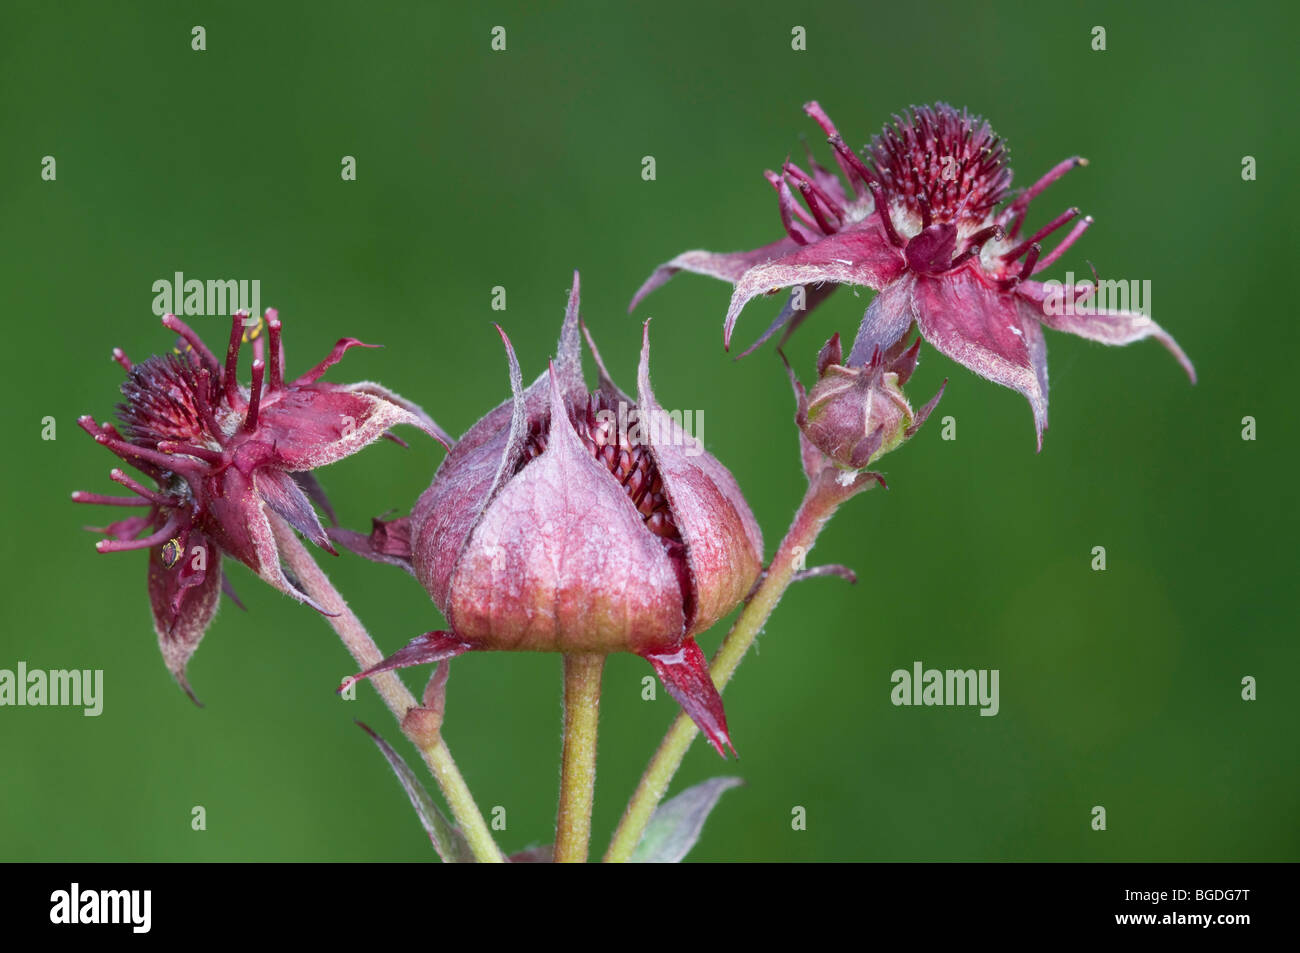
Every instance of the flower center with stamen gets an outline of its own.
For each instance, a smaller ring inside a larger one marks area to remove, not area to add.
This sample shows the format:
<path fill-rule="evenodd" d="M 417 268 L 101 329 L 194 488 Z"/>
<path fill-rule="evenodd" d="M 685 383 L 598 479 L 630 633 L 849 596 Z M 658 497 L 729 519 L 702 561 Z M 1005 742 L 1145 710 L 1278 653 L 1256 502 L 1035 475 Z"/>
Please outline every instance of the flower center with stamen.
<path fill-rule="evenodd" d="M 940 103 L 933 107 L 915 107 L 904 117 L 898 117 L 872 140 L 865 153 L 890 203 L 896 228 L 909 238 L 933 224 L 952 224 L 964 235 L 987 224 L 995 206 L 1005 197 L 1011 181 L 1005 146 L 983 119 Z"/>
<path fill-rule="evenodd" d="M 128 440 L 152 447 L 163 441 L 206 444 L 219 436 L 208 434 L 200 408 L 200 383 L 192 365 L 187 359 L 173 355 L 152 356 L 133 367 L 120 388 L 127 401 L 118 405 L 117 410 Z"/>
<path fill-rule="evenodd" d="M 636 421 L 634 405 L 625 406 L 622 418 L 616 404 L 605 394 L 595 391 L 584 401 L 569 408 L 570 421 L 587 451 L 616 478 L 650 530 L 657 535 L 674 556 L 674 546 L 681 547 L 682 541 L 665 494 L 661 478 L 647 444 L 631 441 L 629 431 L 635 434 L 635 424 L 627 425 L 628 420 Z M 546 450 L 549 415 L 531 424 L 516 473 Z"/>

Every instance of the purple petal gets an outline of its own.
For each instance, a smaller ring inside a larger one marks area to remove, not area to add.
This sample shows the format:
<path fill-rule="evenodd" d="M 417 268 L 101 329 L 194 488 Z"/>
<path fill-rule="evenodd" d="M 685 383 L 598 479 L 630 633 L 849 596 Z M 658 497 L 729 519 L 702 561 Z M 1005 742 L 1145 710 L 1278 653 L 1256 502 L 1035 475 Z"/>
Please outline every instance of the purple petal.
<path fill-rule="evenodd" d="M 185 670 L 188 661 L 196 650 L 216 612 L 221 591 L 222 575 L 219 552 L 200 531 L 191 528 L 183 546 L 180 560 L 169 569 L 162 561 L 162 547 L 151 547 L 148 568 L 148 590 L 155 629 L 164 662 L 179 684 L 195 703 L 199 703 L 188 683 Z M 194 570 L 195 547 L 202 547 L 205 569 Z"/>
<path fill-rule="evenodd" d="M 817 286 L 824 282 L 859 285 L 881 290 L 901 274 L 905 267 L 902 258 L 886 239 L 874 218 L 849 230 L 840 232 L 794 250 L 778 260 L 752 268 L 737 280 L 724 324 L 724 344 L 728 347 L 739 313 L 748 301 L 761 294 L 769 294 L 793 285 Z"/>
<path fill-rule="evenodd" d="M 272 448 L 271 460 L 280 468 L 293 471 L 316 469 L 347 457 L 383 437 L 392 425 L 407 424 L 416 425 L 448 446 L 451 442 L 432 421 L 410 409 L 414 406 L 370 381 L 349 385 L 318 383 L 279 392 L 271 403 L 263 405 L 260 412 L 256 440 Z"/>
<path fill-rule="evenodd" d="M 418 405 L 387 388 L 374 382 L 365 381 L 346 385 L 329 385 L 349 392 L 365 394 L 384 400 L 407 412 L 409 417 L 396 422 L 409 424 L 423 430 L 449 450 L 456 441 Z M 405 447 L 404 443 L 391 435 L 386 435 Z"/>
<path fill-rule="evenodd" d="M 696 436 L 686 434 L 658 404 L 650 384 L 648 322 L 644 324 L 638 376 L 638 419 L 648 423 L 649 444 L 678 530 L 685 544 L 695 595 L 693 613 L 685 622 L 691 634 L 706 630 L 745 597 L 761 569 L 763 548 L 761 532 L 733 477 L 722 464 L 706 453 Z"/>
<path fill-rule="evenodd" d="M 967 268 L 939 277 L 921 276 L 916 279 L 913 297 L 914 314 L 922 335 L 936 349 L 984 378 L 1018 391 L 1028 399 L 1033 413 L 1039 451 L 1047 418 L 1047 395 L 1040 384 L 1026 340 L 1021 316 L 1016 306 L 1014 295 L 990 289 Z"/>
<path fill-rule="evenodd" d="M 1194 385 L 1197 379 L 1194 366 L 1174 338 L 1148 317 L 1140 313 L 1125 311 L 1101 310 L 1097 313 L 1049 314 L 1047 289 L 1039 282 L 1022 282 L 1017 290 L 1018 296 L 1027 315 L 1055 330 L 1066 332 L 1108 345 L 1124 345 L 1147 338 L 1155 338 L 1176 358 Z M 1080 300 L 1079 294 L 1073 286 L 1064 286 L 1062 302 Z"/>
<path fill-rule="evenodd" d="M 794 240 L 787 237 L 778 241 L 750 251 L 727 253 L 717 253 L 701 250 L 687 251 L 656 269 L 634 295 L 628 307 L 629 314 L 651 292 L 664 284 L 680 271 L 687 271 L 720 279 L 734 284 L 746 271 L 755 266 L 779 258 L 799 246 Z"/>
<path fill-rule="evenodd" d="M 291 581 L 284 572 L 273 530 L 266 511 L 267 506 L 254 484 L 253 478 L 236 466 L 229 466 L 219 475 L 219 487 L 209 498 L 203 528 L 221 550 L 244 562 L 266 582 L 297 601 L 305 603 L 325 615 L 332 615 Z"/>
<path fill-rule="evenodd" d="M 554 374 L 551 378 L 550 422 L 545 451 L 511 478 L 489 504 L 458 561 L 450 589 L 453 601 L 447 614 L 456 632 L 472 644 L 500 649 L 577 651 L 644 650 L 676 644 L 684 631 L 682 592 L 668 552 L 646 524 L 617 479 L 587 451 L 574 430 Z"/>
<path fill-rule="evenodd" d="M 529 398 L 536 385 L 524 391 L 519 363 L 507 334 L 497 327 L 506 352 L 512 397 L 494 410 L 468 431 L 449 453 L 431 486 L 419 497 L 412 516 L 412 561 L 416 576 L 443 612 L 447 612 L 451 579 L 470 534 L 482 518 L 490 501 L 508 480 L 527 435 L 529 418 L 540 418 L 543 408 L 530 409 Z"/>

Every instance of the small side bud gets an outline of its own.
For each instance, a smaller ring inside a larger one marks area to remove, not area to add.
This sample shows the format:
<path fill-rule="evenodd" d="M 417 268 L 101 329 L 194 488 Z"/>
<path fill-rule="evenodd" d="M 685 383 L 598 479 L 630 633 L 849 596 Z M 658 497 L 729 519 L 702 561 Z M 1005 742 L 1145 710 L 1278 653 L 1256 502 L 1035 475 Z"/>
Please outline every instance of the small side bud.
<path fill-rule="evenodd" d="M 817 359 L 818 379 L 809 391 L 797 390 L 799 402 L 796 421 L 807 440 L 837 466 L 854 471 L 864 469 L 911 437 L 928 416 L 942 392 L 917 412 L 913 410 L 902 389 L 915 367 L 917 359 L 917 346 L 883 355 L 878 352 L 861 367 L 843 365 L 842 348 L 837 334 L 826 343 Z"/>

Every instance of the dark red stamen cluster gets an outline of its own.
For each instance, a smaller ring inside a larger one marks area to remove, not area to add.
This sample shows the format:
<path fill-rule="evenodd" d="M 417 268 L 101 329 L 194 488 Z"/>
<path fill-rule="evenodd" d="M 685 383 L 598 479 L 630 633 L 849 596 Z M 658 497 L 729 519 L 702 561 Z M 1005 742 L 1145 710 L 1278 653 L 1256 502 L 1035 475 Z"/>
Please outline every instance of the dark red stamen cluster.
<path fill-rule="evenodd" d="M 914 107 L 903 117 L 895 116 L 895 121 L 874 138 L 866 151 L 877 180 L 889 199 L 900 202 L 921 218 L 923 228 L 935 223 L 982 222 L 1007 193 L 1011 180 L 1005 146 L 985 121 L 942 103 L 933 106 Z"/>
<path fill-rule="evenodd" d="M 95 440 L 158 482 L 159 491 L 150 490 L 115 469 L 111 478 L 134 492 L 137 498 L 106 497 L 81 492 L 72 495 L 76 502 L 150 506 L 153 526 L 162 519 L 162 528 L 146 537 L 103 540 L 96 547 L 102 552 L 141 549 L 169 542 L 175 532 L 193 523 L 198 517 L 191 487 L 213 472 L 227 466 L 230 446 L 255 429 L 262 399 L 264 366 L 260 317 L 254 330 L 246 326 L 247 315 L 235 314 L 224 368 L 190 327 L 170 313 L 163 318 L 162 325 L 177 333 L 185 349 L 175 354 L 153 356 L 135 366 L 120 348 L 114 348 L 113 358 L 129 373 L 121 388 L 125 401 L 116 408 L 124 430 L 120 431 L 109 422 L 99 427 L 89 415 L 77 421 Z M 267 313 L 273 371 L 269 390 L 283 388 L 283 357 L 280 345 L 281 324 L 274 310 Z M 237 384 L 239 350 L 246 337 L 254 338 L 253 385 L 246 400 Z M 242 425 L 237 427 L 225 421 L 242 412 Z"/>
<path fill-rule="evenodd" d="M 175 354 L 151 357 L 130 369 L 121 390 L 126 400 L 116 408 L 127 440 L 155 448 L 161 442 L 205 443 L 218 437 L 219 429 L 211 419 L 210 384 L 199 381 L 194 365 L 188 360 Z"/>
<path fill-rule="evenodd" d="M 594 392 L 584 402 L 570 408 L 570 420 L 587 451 L 616 478 L 650 530 L 662 539 L 672 552 L 671 544 L 681 545 L 681 538 L 664 491 L 663 482 L 647 445 L 643 443 L 632 443 L 626 428 L 620 428 L 617 405 L 603 392 Z M 546 450 L 549 422 L 549 415 L 531 426 L 516 473 Z M 626 416 L 634 421 L 635 406 L 627 406 Z"/>
<path fill-rule="evenodd" d="M 914 108 L 884 127 L 865 150 L 865 160 L 851 149 L 817 102 L 804 107 L 827 134 L 841 169 L 857 196 L 870 192 L 880 224 L 891 246 L 906 251 L 909 266 L 922 273 L 941 273 L 955 269 L 979 254 L 987 242 L 1017 238 L 1030 202 L 1055 180 L 1086 161 L 1076 156 L 1060 163 L 996 214 L 993 209 L 1007 196 L 1012 176 L 1005 146 L 983 119 L 941 103 Z M 1078 208 L 1070 208 L 1029 237 L 999 255 L 995 281 L 1005 291 L 1054 263 L 1092 223 L 1091 217 L 1082 218 L 1053 251 L 1041 258 L 1042 240 L 1079 216 Z M 897 204 L 920 218 L 922 233 L 910 240 L 901 236 L 891 214 Z M 790 235 L 805 244 L 792 228 L 795 214 L 811 221 L 810 215 L 794 204 L 787 187 L 782 196 L 782 218 Z M 818 224 L 822 221 L 815 204 L 818 195 L 806 186 L 800 173 L 787 165 L 786 176 L 798 184 Z M 975 226 L 988 222 L 956 243 L 959 225 Z"/>

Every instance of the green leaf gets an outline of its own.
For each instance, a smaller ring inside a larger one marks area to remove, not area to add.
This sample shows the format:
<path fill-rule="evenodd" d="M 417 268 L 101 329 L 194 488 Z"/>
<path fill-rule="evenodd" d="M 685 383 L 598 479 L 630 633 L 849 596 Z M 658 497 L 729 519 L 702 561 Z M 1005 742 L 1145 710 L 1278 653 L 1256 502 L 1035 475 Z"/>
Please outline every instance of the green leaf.
<path fill-rule="evenodd" d="M 474 857 L 465 837 L 443 814 L 420 781 L 398 753 L 375 732 L 359 720 L 358 725 L 374 740 L 401 783 L 432 842 L 434 848 L 444 863 L 474 863 Z"/>
<path fill-rule="evenodd" d="M 705 822 L 718 800 L 725 791 L 744 783 L 743 779 L 736 777 L 718 777 L 704 782 L 688 789 L 661 804 L 652 815 L 642 839 L 630 859 L 632 863 L 676 863 L 681 862 L 698 840 Z"/>

